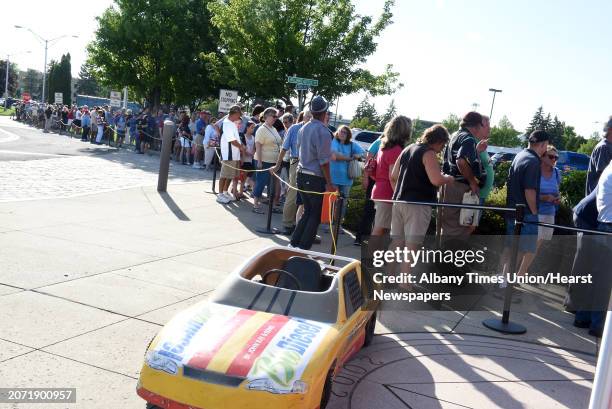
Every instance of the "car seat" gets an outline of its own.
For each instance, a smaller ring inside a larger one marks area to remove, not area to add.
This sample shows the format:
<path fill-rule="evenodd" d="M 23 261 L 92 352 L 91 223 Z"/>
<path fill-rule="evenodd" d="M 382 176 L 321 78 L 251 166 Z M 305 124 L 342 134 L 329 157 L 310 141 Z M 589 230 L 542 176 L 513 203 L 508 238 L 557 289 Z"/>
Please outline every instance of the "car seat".
<path fill-rule="evenodd" d="M 318 262 L 310 258 L 298 256 L 292 256 L 283 264 L 283 269 L 295 276 L 298 281 L 299 281 L 301 290 L 306 291 L 318 292 L 321 288 L 322 268 Z M 288 288 L 296 288 L 291 279 L 281 276 L 277 284 L 277 287 Z"/>

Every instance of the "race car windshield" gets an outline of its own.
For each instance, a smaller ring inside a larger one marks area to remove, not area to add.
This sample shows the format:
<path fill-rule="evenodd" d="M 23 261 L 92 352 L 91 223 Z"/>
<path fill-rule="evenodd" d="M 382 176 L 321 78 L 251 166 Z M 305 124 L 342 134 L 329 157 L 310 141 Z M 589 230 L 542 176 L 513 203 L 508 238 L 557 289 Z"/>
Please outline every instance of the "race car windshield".
<path fill-rule="evenodd" d="M 269 286 L 253 281 L 238 279 L 227 282 L 216 290 L 211 301 L 216 303 L 234 306 L 240 308 L 300 318 L 327 323 L 335 323 L 338 315 L 338 303 L 339 295 L 336 280 L 332 284 L 331 290 L 324 292 L 305 292 Z"/>

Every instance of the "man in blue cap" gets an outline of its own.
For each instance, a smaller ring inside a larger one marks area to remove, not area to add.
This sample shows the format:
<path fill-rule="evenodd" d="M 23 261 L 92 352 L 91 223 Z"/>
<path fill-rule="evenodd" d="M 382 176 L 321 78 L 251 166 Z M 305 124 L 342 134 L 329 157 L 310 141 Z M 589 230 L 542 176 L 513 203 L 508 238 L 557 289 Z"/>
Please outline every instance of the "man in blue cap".
<path fill-rule="evenodd" d="M 300 197 L 304 206 L 304 213 L 297 225 L 292 236 L 290 246 L 309 250 L 315 239 L 317 230 L 320 223 L 324 191 L 336 191 L 331 181 L 329 166 L 331 158 L 331 149 L 332 133 L 325 124 L 329 103 L 321 96 L 315 96 L 310 103 L 310 109 L 313 119 L 301 128 L 298 135 L 298 153 L 299 161 L 297 169 L 297 185 Z M 316 192 L 318 193 L 304 193 L 304 191 Z"/>

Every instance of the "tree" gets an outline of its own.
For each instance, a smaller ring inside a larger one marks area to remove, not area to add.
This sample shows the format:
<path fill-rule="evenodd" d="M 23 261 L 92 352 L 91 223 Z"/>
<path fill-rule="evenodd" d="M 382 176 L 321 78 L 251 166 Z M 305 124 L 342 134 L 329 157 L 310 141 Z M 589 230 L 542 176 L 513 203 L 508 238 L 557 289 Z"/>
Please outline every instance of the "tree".
<path fill-rule="evenodd" d="M 391 22 L 393 0 L 386 0 L 380 17 L 374 22 L 372 17 L 357 15 L 351 0 L 287 0 L 280 3 L 276 0 L 211 0 L 212 23 L 218 30 L 221 43 L 221 58 L 218 71 L 221 76 L 220 80 L 226 81 L 246 97 L 280 98 L 287 104 L 296 93 L 294 85 L 287 83 L 287 76 L 295 74 L 301 77 L 318 79 L 317 93 L 331 100 L 342 95 L 364 90 L 371 95 L 383 95 L 391 93 L 403 85 L 398 83 L 398 74 L 392 71 L 392 66 L 388 65 L 382 74 L 376 75 L 362 67 L 368 56 L 372 55 L 377 48 L 376 39 Z M 305 92 L 298 96 L 300 104 L 305 104 Z"/>
<path fill-rule="evenodd" d="M 451 113 L 447 118 L 442 121 L 442 123 L 448 131 L 451 134 L 455 132 L 459 129 L 460 122 L 460 118 L 456 115 Z"/>
<path fill-rule="evenodd" d="M 386 112 L 380 117 L 378 130 L 382 132 L 387 123 L 391 121 L 397 114 L 397 108 L 396 108 L 394 100 L 392 100 Z"/>
<path fill-rule="evenodd" d="M 499 120 L 498 126 L 494 126 L 491 130 L 489 141 L 489 145 L 495 146 L 512 147 L 516 147 L 521 146 L 521 140 L 517 137 L 520 133 L 519 131 L 515 130 L 512 124 L 506 116 L 504 115 L 500 121 Z"/>
<path fill-rule="evenodd" d="M 368 118 L 372 124 L 378 124 L 379 121 L 378 114 L 373 104 L 369 102 L 368 98 L 366 96 L 359 104 L 356 109 L 355 115 L 354 115 L 353 119 L 358 119 Z"/>
<path fill-rule="evenodd" d="M 76 82 L 76 89 L 77 93 L 83 95 L 98 96 L 108 98 L 110 94 L 110 89 L 100 84 L 98 80 L 98 74 L 95 68 L 90 62 L 86 61 L 81 67 L 79 73 L 79 77 Z"/>
<path fill-rule="evenodd" d="M 72 91 L 72 83 L 70 55 L 69 53 L 62 56 L 59 62 L 52 60 L 49 65 L 48 74 L 48 83 L 47 100 L 50 104 L 55 102 L 55 93 L 60 91 L 63 95 L 63 103 L 66 105 L 71 105 Z"/>
<path fill-rule="evenodd" d="M 17 90 L 17 65 L 9 62 L 8 90 L 8 96 L 15 95 L 15 91 Z M 0 60 L 0 96 L 4 96 L 5 90 L 6 70 L 7 64 L 7 60 Z"/>
<path fill-rule="evenodd" d="M 576 134 L 575 130 L 573 126 L 566 126 L 564 130 L 563 137 L 564 142 L 565 150 L 573 151 L 577 152 L 580 146 L 581 145 L 588 141 L 581 136 Z"/>
<path fill-rule="evenodd" d="M 378 125 L 377 123 L 373 123 L 370 118 L 364 117 L 365 118 L 361 118 L 353 119 L 353 120 L 349 126 L 352 128 L 360 129 L 364 130 L 377 131 L 378 129 Z"/>
<path fill-rule="evenodd" d="M 20 86 L 24 92 L 29 92 L 32 99 L 42 101 L 42 79 L 43 75 L 42 72 L 32 69 L 28 69 L 23 82 Z"/>
<path fill-rule="evenodd" d="M 150 106 L 157 108 L 162 102 L 195 105 L 218 94 L 218 84 L 212 79 L 219 76 L 215 71 L 218 66 L 216 35 L 210 21 L 211 17 L 208 8 L 208 0 L 115 0 L 115 5 L 109 8 L 97 19 L 99 26 L 95 34 L 95 39 L 88 48 L 88 62 L 99 69 L 100 79 L 103 84 L 119 89 L 127 85 L 138 98 L 145 98 Z"/>
<path fill-rule="evenodd" d="M 582 144 L 580 146 L 577 151 L 577 152 L 585 154 L 590 156 L 595 147 L 599 142 L 601 138 L 598 132 L 594 132 L 589 139 L 588 139 Z"/>
<path fill-rule="evenodd" d="M 543 108 L 543 106 L 540 106 L 537 110 L 525 132 L 527 134 L 525 135 L 530 135 L 533 131 L 538 130 L 545 130 L 545 118 Z"/>

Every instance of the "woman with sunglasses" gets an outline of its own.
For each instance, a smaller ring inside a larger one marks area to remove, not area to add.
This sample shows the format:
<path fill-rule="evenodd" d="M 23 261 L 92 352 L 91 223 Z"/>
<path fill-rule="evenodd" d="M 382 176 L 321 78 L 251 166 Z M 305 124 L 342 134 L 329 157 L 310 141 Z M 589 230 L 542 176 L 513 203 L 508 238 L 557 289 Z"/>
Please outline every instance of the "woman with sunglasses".
<path fill-rule="evenodd" d="M 278 113 L 276 109 L 269 107 L 263 113 L 263 122 L 257 130 L 255 134 L 255 152 L 256 166 L 259 171 L 256 175 L 256 184 L 253 192 L 254 202 L 253 212 L 262 214 L 265 213 L 262 205 L 262 196 L 264 188 L 273 183 L 271 174 L 274 170 L 279 153 L 282 140 L 278 132 L 274 126 L 274 124 L 278 118 Z M 275 202 L 273 212 L 278 213 L 283 213 L 277 207 L 279 203 Z M 275 200 L 270 195 L 267 200 Z M 263 169 L 269 169 L 269 172 L 262 172 Z"/>
<path fill-rule="evenodd" d="M 541 162 L 540 201 L 539 199 L 538 218 L 540 223 L 554 224 L 556 211 L 560 202 L 559 188 L 561 180 L 560 171 L 555 166 L 559 156 L 557 149 L 552 145 L 548 145 L 547 151 L 543 156 Z M 543 240 L 551 240 L 553 233 L 553 228 L 538 226 L 538 249 Z"/>

